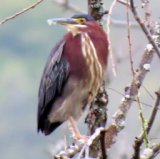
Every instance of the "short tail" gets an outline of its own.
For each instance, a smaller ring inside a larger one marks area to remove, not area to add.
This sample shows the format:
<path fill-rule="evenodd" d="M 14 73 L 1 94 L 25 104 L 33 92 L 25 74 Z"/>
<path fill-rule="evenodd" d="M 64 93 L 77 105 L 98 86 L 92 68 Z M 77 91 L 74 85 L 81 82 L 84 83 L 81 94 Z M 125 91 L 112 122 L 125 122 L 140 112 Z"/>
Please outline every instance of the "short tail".
<path fill-rule="evenodd" d="M 62 124 L 62 122 L 56 122 L 52 123 L 47 120 L 43 121 L 44 122 L 40 121 L 38 123 L 38 133 L 40 131 L 46 135 L 47 135 L 51 134 L 54 130 Z"/>

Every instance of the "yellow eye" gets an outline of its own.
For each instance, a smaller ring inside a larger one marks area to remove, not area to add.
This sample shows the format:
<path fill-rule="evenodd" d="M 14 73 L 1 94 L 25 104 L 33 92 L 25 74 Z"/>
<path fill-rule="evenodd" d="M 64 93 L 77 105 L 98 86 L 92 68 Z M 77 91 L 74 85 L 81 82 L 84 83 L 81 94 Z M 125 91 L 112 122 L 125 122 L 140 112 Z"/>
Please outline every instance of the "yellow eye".
<path fill-rule="evenodd" d="M 79 18 L 79 23 L 83 24 L 84 23 L 86 22 L 85 18 Z"/>

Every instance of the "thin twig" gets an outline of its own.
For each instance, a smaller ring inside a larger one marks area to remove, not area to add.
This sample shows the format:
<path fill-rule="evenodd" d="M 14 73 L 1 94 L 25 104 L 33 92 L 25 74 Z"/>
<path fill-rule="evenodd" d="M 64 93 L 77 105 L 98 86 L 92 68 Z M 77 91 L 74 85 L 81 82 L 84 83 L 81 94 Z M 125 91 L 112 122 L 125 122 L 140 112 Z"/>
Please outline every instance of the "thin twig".
<path fill-rule="evenodd" d="M 154 99 L 153 95 L 149 92 L 149 91 L 143 84 L 142 86 L 143 88 L 151 98 L 153 101 Z"/>
<path fill-rule="evenodd" d="M 131 6 L 128 8 L 130 8 L 133 14 L 135 19 L 138 23 L 140 26 L 142 30 L 145 34 L 148 40 L 152 45 L 155 50 L 155 51 L 159 58 L 160 58 L 160 51 L 156 43 L 152 37 L 150 33 L 147 29 L 146 27 L 138 15 L 138 14 L 134 5 L 134 0 L 130 0 L 130 4 L 129 5 L 126 1 L 122 0 L 118 0 L 118 2 L 124 5 Z"/>
<path fill-rule="evenodd" d="M 117 0 L 114 0 L 111 5 L 108 13 L 108 17 L 106 23 L 107 32 L 106 30 L 107 34 L 109 47 L 110 56 L 111 60 L 112 68 L 113 75 L 116 76 L 116 74 L 117 76 L 115 63 L 113 55 L 111 42 L 110 35 L 110 28 L 111 16 L 113 9 L 116 4 Z"/>
<path fill-rule="evenodd" d="M 141 122 L 142 127 L 142 131 L 144 135 L 143 139 L 146 147 L 147 146 L 148 146 L 149 141 L 148 138 L 148 134 L 146 130 L 147 128 L 146 124 L 147 126 L 146 121 L 143 115 L 142 108 L 142 104 L 141 104 L 139 96 L 137 94 L 137 98 L 139 109 L 139 114 Z"/>
<path fill-rule="evenodd" d="M 146 132 L 147 134 L 148 135 L 151 129 L 155 119 L 156 115 L 158 111 L 157 111 L 160 104 L 160 88 L 156 93 L 156 101 L 155 103 L 149 119 L 148 122 L 147 126 L 140 136 L 135 138 L 134 149 L 134 153 L 132 157 L 132 159 L 136 159 L 139 158 L 140 152 L 140 148 L 143 142 L 144 137 L 145 139 Z"/>
<path fill-rule="evenodd" d="M 126 9 L 127 19 L 127 29 L 128 37 L 127 35 L 128 39 L 129 51 L 129 57 L 131 69 L 132 75 L 134 79 L 134 75 L 135 73 L 133 63 L 132 50 L 131 37 L 130 26 L 129 11 L 129 5 L 126 5 Z M 127 4 L 128 4 L 128 0 L 127 0 Z"/>
<path fill-rule="evenodd" d="M 115 26 L 119 26 L 124 27 L 127 25 L 126 21 L 121 20 L 117 19 L 114 19 L 112 16 L 110 21 L 112 21 L 110 23 Z M 138 28 L 138 24 L 132 21 L 131 23 L 130 21 L 130 27 L 134 28 Z M 104 16 L 103 20 L 106 21 L 106 19 Z"/>
<path fill-rule="evenodd" d="M 125 0 L 117 0 L 118 2 L 124 5 L 125 5 L 130 8 L 130 2 L 129 4 L 128 0 L 127 1 Z"/>
<path fill-rule="evenodd" d="M 111 16 L 113 9 L 116 4 L 117 0 L 114 0 L 112 3 L 108 12 L 108 17 L 106 22 L 107 34 L 108 36 L 110 33 L 110 28 Z"/>
<path fill-rule="evenodd" d="M 13 15 L 8 17 L 1 21 L 0 20 L 0 25 L 1 25 L 11 20 L 12 19 L 13 19 L 23 14 L 24 13 L 25 13 L 30 10 L 34 8 L 44 1 L 45 0 L 40 0 L 35 3 L 26 8 L 21 11 L 16 13 Z"/>
<path fill-rule="evenodd" d="M 124 97 L 125 97 L 125 95 L 119 91 L 115 90 L 117 89 L 111 88 L 106 88 L 109 90 L 113 90 L 111 91 L 115 92 L 120 95 Z M 141 101 L 140 100 L 140 104 L 144 104 L 143 105 L 148 107 L 152 107 L 152 105 L 145 103 Z M 138 102 L 136 101 L 138 100 L 134 99 L 135 102 Z M 160 108 L 157 109 L 160 110 Z"/>
<path fill-rule="evenodd" d="M 152 112 L 150 118 L 148 122 L 148 126 L 146 130 L 147 130 L 147 133 L 149 133 L 155 119 L 156 115 L 158 111 L 157 111 L 160 104 L 160 88 L 159 91 L 156 92 L 156 94 L 157 98 Z"/>
<path fill-rule="evenodd" d="M 155 50 L 155 51 L 160 59 L 160 51 L 157 45 L 154 41 L 150 33 L 140 18 L 137 12 L 134 4 L 134 0 L 130 0 L 130 6 L 132 7 L 130 7 L 135 19 L 139 24 L 142 30 L 145 34 L 148 40 L 152 45 Z"/>

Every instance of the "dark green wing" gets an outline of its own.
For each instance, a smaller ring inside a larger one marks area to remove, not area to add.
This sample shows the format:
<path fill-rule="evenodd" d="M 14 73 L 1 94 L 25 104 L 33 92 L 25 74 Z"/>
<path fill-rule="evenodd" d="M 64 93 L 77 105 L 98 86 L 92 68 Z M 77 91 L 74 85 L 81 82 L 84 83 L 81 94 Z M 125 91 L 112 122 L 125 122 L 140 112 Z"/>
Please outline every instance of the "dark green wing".
<path fill-rule="evenodd" d="M 64 46 L 65 44 L 65 40 L 63 40 L 59 42 L 51 52 L 51 53 L 46 64 L 41 80 L 39 90 L 38 112 L 38 131 L 40 130 L 43 132 L 47 123 L 47 117 L 56 98 L 61 95 L 63 88 L 63 87 L 65 84 L 66 83 L 69 72 L 69 66 L 68 62 L 64 59 L 62 55 Z"/>

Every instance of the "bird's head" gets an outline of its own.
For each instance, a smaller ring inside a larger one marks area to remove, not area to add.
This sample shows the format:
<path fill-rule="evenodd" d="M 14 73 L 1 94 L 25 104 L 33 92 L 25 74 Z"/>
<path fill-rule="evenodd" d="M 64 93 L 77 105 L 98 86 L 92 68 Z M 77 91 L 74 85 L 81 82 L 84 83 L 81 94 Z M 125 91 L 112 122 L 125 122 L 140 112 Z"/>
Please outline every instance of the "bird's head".
<path fill-rule="evenodd" d="M 92 26 L 95 25 L 97 25 L 97 23 L 95 19 L 91 16 L 86 14 L 77 14 L 79 15 L 75 15 L 70 18 L 58 18 L 48 19 L 47 21 L 49 25 L 56 24 L 64 25 L 68 30 L 68 31 L 72 32 L 73 35 L 76 35 L 80 33 L 86 29 L 87 29 Z"/>

